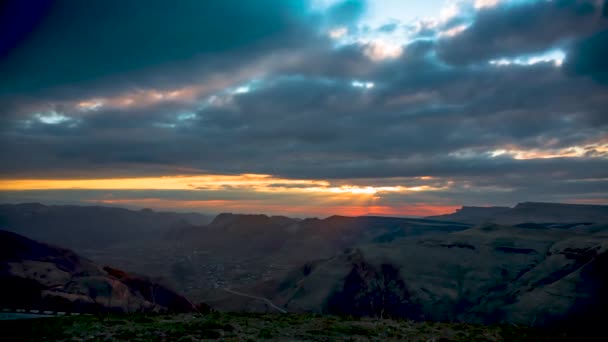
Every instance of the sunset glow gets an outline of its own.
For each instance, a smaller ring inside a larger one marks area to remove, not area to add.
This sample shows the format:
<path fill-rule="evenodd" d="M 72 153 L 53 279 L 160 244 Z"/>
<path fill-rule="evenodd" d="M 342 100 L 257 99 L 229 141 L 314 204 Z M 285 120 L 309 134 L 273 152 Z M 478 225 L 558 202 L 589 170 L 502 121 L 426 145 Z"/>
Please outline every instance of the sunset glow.
<path fill-rule="evenodd" d="M 44 179 L 0 180 L 0 189 L 5 191 L 34 190 L 84 189 L 99 190 L 207 190 L 211 191 L 218 190 L 223 190 L 227 187 L 247 188 L 255 190 L 262 190 L 274 184 L 281 184 L 285 186 L 301 185 L 314 186 L 327 186 L 328 182 L 309 180 L 295 180 L 275 178 L 268 175 L 248 174 L 241 175 L 212 175 L 190 176 L 173 176 L 105 179 Z"/>
<path fill-rule="evenodd" d="M 322 215 L 334 213 L 344 215 L 363 215 L 372 213 L 380 215 L 418 215 L 450 212 L 455 206 L 424 204 L 392 205 L 380 204 L 384 195 L 394 194 L 406 197 L 410 194 L 446 190 L 450 187 L 443 185 L 420 185 L 420 182 L 433 181 L 432 177 L 420 177 L 412 180 L 416 185 L 373 186 L 369 185 L 337 184 L 326 180 L 287 179 L 260 174 L 245 174 L 241 175 L 200 175 L 102 179 L 22 179 L 0 180 L 0 191 L 77 191 L 90 190 L 107 192 L 111 197 L 85 200 L 89 203 L 138 206 L 157 208 L 169 207 L 192 210 L 219 211 L 233 210 L 243 212 L 291 213 L 301 215 L 308 213 Z M 194 200 L 166 198 L 123 198 L 112 195 L 112 191 L 177 191 L 194 194 L 205 194 L 209 199 Z M 264 195 L 270 197 L 255 199 L 226 200 L 213 198 L 231 192 L 245 195 L 249 193 Z M 292 205 L 285 203 L 285 196 L 298 205 Z"/>
<path fill-rule="evenodd" d="M 330 206 L 319 203 L 293 206 L 276 203 L 266 203 L 256 200 L 195 200 L 191 201 L 185 200 L 170 200 L 155 198 L 146 198 L 144 199 L 103 199 L 87 201 L 91 204 L 114 205 L 158 209 L 171 208 L 182 211 L 228 212 L 243 213 L 261 213 L 289 215 L 299 217 L 306 217 L 312 215 L 323 217 L 334 215 L 353 216 L 373 215 L 384 216 L 428 216 L 452 213 L 461 206 L 435 204 L 415 203 L 410 205 L 390 206 L 366 205 L 342 205 L 329 202 Z"/>
<path fill-rule="evenodd" d="M 382 186 L 332 185 L 329 181 L 319 180 L 286 179 L 273 177 L 269 175 L 251 174 L 241 175 L 210 175 L 188 176 L 174 176 L 131 178 L 99 179 L 28 179 L 0 180 L 0 191 L 54 190 L 178 190 L 201 191 L 223 191 L 233 189 L 272 193 L 289 192 L 342 194 L 361 195 L 371 195 L 390 192 L 402 193 L 441 190 L 445 188 L 424 185 L 420 186 Z"/>

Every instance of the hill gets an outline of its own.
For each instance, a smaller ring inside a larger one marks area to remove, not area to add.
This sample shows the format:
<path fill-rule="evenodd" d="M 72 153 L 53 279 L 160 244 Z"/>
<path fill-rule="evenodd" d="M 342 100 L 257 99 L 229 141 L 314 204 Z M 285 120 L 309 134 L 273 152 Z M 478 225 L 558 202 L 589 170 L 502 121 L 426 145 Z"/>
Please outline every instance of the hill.
<path fill-rule="evenodd" d="M 526 202 L 517 204 L 514 208 L 504 207 L 463 207 L 454 213 L 445 215 L 427 217 L 427 219 L 455 221 L 477 224 L 490 222 L 507 225 L 513 225 L 529 223 L 543 224 L 549 227 L 562 228 L 570 228 L 577 225 L 596 223 L 601 224 L 608 223 L 608 205 L 563 204 L 561 203 L 545 203 Z"/>
<path fill-rule="evenodd" d="M 601 306 L 608 303 L 601 289 L 608 288 L 608 282 L 605 278 L 608 226 L 589 221 L 602 221 L 603 206 L 567 206 L 527 203 L 511 209 L 497 208 L 472 211 L 479 217 L 489 212 L 496 218 L 514 211 L 525 222 L 512 225 L 463 223 L 451 221 L 446 217 L 431 219 L 332 216 L 324 219 L 298 219 L 261 215 L 220 214 L 207 225 L 191 225 L 157 229 L 158 235 L 134 240 L 127 239 L 105 246 L 86 248 L 86 256 L 120 268 L 167 279 L 169 284 L 190 298 L 208 303 L 221 311 L 270 311 L 267 300 L 290 312 L 310 312 L 475 323 L 511 323 L 527 325 L 590 324 L 601 316 Z M 102 267 L 103 276 L 114 276 Z M 584 216 L 591 219 L 571 222 Z M 547 217 L 555 220 L 546 222 Z"/>
<path fill-rule="evenodd" d="M 165 277 L 176 279 L 179 287 L 191 298 L 202 301 L 215 303 L 222 307 L 229 303 L 222 300 L 226 295 L 221 288 L 248 286 L 271 279 L 281 277 L 292 268 L 313 259 L 329 257 L 347 248 L 364 243 L 393 241 L 409 236 L 429 235 L 466 229 L 471 225 L 457 223 L 416 219 L 377 217 L 352 217 L 334 216 L 323 219 L 312 218 L 301 220 L 271 217 L 264 215 L 249 215 L 219 214 L 209 226 L 196 227 L 184 230 L 154 247 L 139 245 L 143 249 L 154 249 L 154 257 L 165 260 L 175 260 L 171 268 L 164 272 Z M 141 270 L 134 264 L 128 268 Z M 240 309 L 229 305 L 225 309 Z M 132 247 L 124 252 L 134 252 Z M 130 260 L 138 260 L 135 254 Z M 140 269 L 148 274 L 149 270 Z"/>
<path fill-rule="evenodd" d="M 501 322 L 537 326 L 571 325 L 576 326 L 601 326 L 599 321 L 608 302 L 605 290 L 608 286 L 608 238 L 604 235 L 555 229 L 534 229 L 492 225 L 486 225 L 439 236 L 403 239 L 385 244 L 369 244 L 348 250 L 333 257 L 308 263 L 294 270 L 263 295 L 270 298 L 273 302 L 289 311 L 360 315 L 378 317 L 398 317 L 416 320 L 451 321 L 492 324 Z"/>
<path fill-rule="evenodd" d="M 0 306 L 4 308 L 29 309 L 88 313 L 101 312 L 156 312 L 167 311 L 188 312 L 193 309 L 189 301 L 166 287 L 146 277 L 127 273 L 111 267 L 103 267 L 66 249 L 43 244 L 14 233 L 0 230 Z"/>
<path fill-rule="evenodd" d="M 451 214 L 447 214 L 443 215 L 426 217 L 427 219 L 444 220 L 452 220 L 458 222 L 462 222 L 479 223 L 484 221 L 490 218 L 499 213 L 508 211 L 513 208 L 507 207 L 484 207 L 464 206 L 455 212 Z"/>
<path fill-rule="evenodd" d="M 11 231 L 43 241 L 78 250 L 92 248 L 105 248 L 119 243 L 155 239 L 159 239 L 170 230 L 204 224 L 210 222 L 210 217 L 194 213 L 182 213 L 156 212 L 150 209 L 132 210 L 121 208 L 97 206 L 47 205 L 36 203 L 25 203 L 21 204 L 0 204 L 0 229 Z"/>

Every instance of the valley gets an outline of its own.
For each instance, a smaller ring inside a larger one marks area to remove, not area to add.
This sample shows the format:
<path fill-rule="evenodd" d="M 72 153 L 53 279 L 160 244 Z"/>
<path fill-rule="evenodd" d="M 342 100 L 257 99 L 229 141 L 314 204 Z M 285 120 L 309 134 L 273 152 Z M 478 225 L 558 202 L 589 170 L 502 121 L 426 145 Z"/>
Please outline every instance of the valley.
<path fill-rule="evenodd" d="M 451 221 L 450 216 L 424 219 L 363 216 L 359 217 L 332 216 L 324 219 L 295 219 L 262 215 L 219 214 L 207 224 L 190 221 L 176 215 L 153 230 L 131 235 L 109 236 L 111 241 L 97 247 L 89 243 L 79 245 L 79 231 L 70 227 L 71 248 L 100 266 L 87 266 L 89 270 L 102 270 L 110 282 L 121 281 L 121 270 L 149 276 L 148 281 L 172 288 L 194 304 L 182 306 L 181 311 L 191 311 L 199 303 L 221 312 L 240 312 L 314 314 L 492 325 L 499 324 L 548 328 L 597 328 L 608 299 L 604 293 L 608 286 L 608 218 L 606 207 L 593 206 L 589 220 L 580 220 L 585 208 L 576 206 L 577 216 L 565 215 L 562 206 L 552 218 L 550 205 L 537 219 L 527 214 L 526 221 L 507 225 L 492 222 L 493 209 L 481 223 Z M 61 238 L 61 219 L 69 220 L 73 213 L 57 214 L 56 208 L 21 205 L 0 211 L 1 228 L 46 238 L 55 235 L 51 240 Z M 24 257 L 20 272 L 10 265 L 11 275 L 46 283 L 32 275 L 34 257 Z M 52 222 L 47 230 L 36 231 L 29 222 Z M 109 231 L 134 230 L 118 223 Z M 135 297 L 146 299 L 144 292 L 130 291 Z M 120 303 L 111 293 L 106 302 Z M 59 268 L 54 274 L 55 279 L 64 272 Z M 53 215 L 56 221 L 49 221 L 44 215 Z M 137 217 L 141 212 L 131 212 Z"/>

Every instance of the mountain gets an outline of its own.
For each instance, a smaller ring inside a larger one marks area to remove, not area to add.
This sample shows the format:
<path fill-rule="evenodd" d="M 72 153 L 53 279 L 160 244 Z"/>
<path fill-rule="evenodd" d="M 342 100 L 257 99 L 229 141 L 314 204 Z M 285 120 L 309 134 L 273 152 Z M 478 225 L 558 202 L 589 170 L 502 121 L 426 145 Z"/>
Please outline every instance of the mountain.
<path fill-rule="evenodd" d="M 471 225 L 434 220 L 376 217 L 352 217 L 334 216 L 323 219 L 295 219 L 282 216 L 248 215 L 224 213 L 217 216 L 205 224 L 200 224 L 206 217 L 194 214 L 159 213 L 148 209 L 136 211 L 118 208 L 101 207 L 49 206 L 38 204 L 22 204 L 18 205 L 0 205 L 0 228 L 31 237 L 39 241 L 65 246 L 88 258 L 121 268 L 161 277 L 183 293 L 198 300 L 212 299 L 218 294 L 213 291 L 228 286 L 239 286 L 279 276 L 296 265 L 315 258 L 329 257 L 345 248 L 375 241 L 390 241 L 408 236 L 437 233 L 465 229 Z"/>
<path fill-rule="evenodd" d="M 132 210 L 120 208 L 97 206 L 45 205 L 37 203 L 26 203 L 22 204 L 0 204 L 0 229 L 11 231 L 47 242 L 54 243 L 73 249 L 102 248 L 127 241 L 135 241 L 143 239 L 159 239 L 167 232 L 174 229 L 209 223 L 211 219 L 204 215 L 193 213 L 178 213 L 156 212 L 150 209 Z"/>
<path fill-rule="evenodd" d="M 166 287 L 143 276 L 133 275 L 111 267 L 103 267 L 69 250 L 37 242 L 15 233 L 0 230 L 0 306 L 4 308 L 48 310 L 74 312 L 159 312 L 163 311 L 190 312 L 193 308 L 189 301 Z"/>
<path fill-rule="evenodd" d="M 403 237 L 466 229 L 472 225 L 462 223 L 416 219 L 364 216 L 366 217 L 355 217 L 333 216 L 324 219 L 311 218 L 302 220 L 283 217 L 260 215 L 248 215 L 223 213 L 218 215 L 208 226 L 186 228 L 171 236 L 191 248 L 220 248 L 219 253 L 246 253 L 249 258 L 253 256 L 275 256 L 275 252 L 286 258 L 293 258 L 299 255 L 304 259 L 321 255 L 329 256 L 340 250 L 360 243 L 390 241 Z"/>
<path fill-rule="evenodd" d="M 584 224 L 601 223 L 599 224 L 608 223 L 608 205 L 563 204 L 561 203 L 545 203 L 526 202 L 517 204 L 514 208 L 504 207 L 463 207 L 454 213 L 445 215 L 427 217 L 427 219 L 443 220 L 472 223 L 477 224 L 489 222 L 507 225 L 513 225 L 529 223 L 533 223 L 542 224 L 548 227 L 565 228 L 571 228 L 577 225 Z"/>
<path fill-rule="evenodd" d="M 515 224 L 528 222 L 547 223 L 608 223 L 608 205 L 560 204 L 562 203 L 542 203 L 527 202 L 517 204 L 513 209 L 508 212 L 502 212 L 495 215 L 495 219 L 498 223 L 507 224 Z"/>
<path fill-rule="evenodd" d="M 188 228 L 155 246 L 145 245 L 139 255 L 146 255 L 146 262 L 152 262 L 152 258 L 159 260 L 145 269 L 142 264 L 120 265 L 143 273 L 162 272 L 163 277 L 175 280 L 175 285 L 191 298 L 217 305 L 219 309 L 236 310 L 242 303 L 232 306 L 229 299 L 224 301 L 226 294 L 224 288 L 248 286 L 284 276 L 293 267 L 314 259 L 330 257 L 344 249 L 364 243 L 378 242 L 385 243 L 411 236 L 439 234 L 470 228 L 469 224 L 419 219 L 376 217 L 355 217 L 333 216 L 323 219 L 311 218 L 302 220 L 255 215 L 220 214 L 207 226 Z M 141 245 L 131 246 L 122 253 L 133 253 Z M 143 252 L 144 248 L 155 251 L 148 254 Z M 129 260 L 139 260 L 134 254 Z M 119 264 L 120 260 L 112 260 L 113 264 Z M 104 257 L 100 260 L 112 261 Z"/>
<path fill-rule="evenodd" d="M 298 220 L 285 217 L 258 215 L 252 215 L 224 213 L 218 215 L 206 226 L 188 227 L 172 233 L 171 237 L 173 242 L 180 242 L 185 248 L 196 249 L 214 250 L 221 255 L 240 256 L 247 256 L 248 258 L 262 254 L 270 254 L 282 246 L 289 234 L 288 227 L 298 222 Z"/>
<path fill-rule="evenodd" d="M 426 219 L 445 220 L 450 220 L 458 222 L 463 222 L 478 223 L 488 219 L 499 213 L 504 212 L 511 210 L 511 207 L 484 207 L 464 206 L 453 213 L 436 216 L 430 216 Z"/>
<path fill-rule="evenodd" d="M 460 231 L 439 235 L 400 239 L 389 243 L 361 245 L 329 258 L 306 263 L 294 269 L 284 278 L 258 293 L 288 311 L 359 315 L 379 317 L 399 317 L 417 320 L 454 321 L 473 323 L 509 323 L 538 326 L 570 325 L 577 326 L 601 326 L 600 321 L 608 304 L 608 236 L 604 233 L 586 233 L 561 229 L 541 228 L 530 229 L 488 224 Z"/>
<path fill-rule="evenodd" d="M 283 258 L 295 261 L 300 260 L 309 260 L 313 258 L 328 257 L 345 249 L 361 244 L 375 242 L 385 243 L 407 237 L 432 234 L 437 234 L 466 229 L 471 226 L 467 224 L 419 219 L 370 216 L 356 217 L 332 216 L 325 219 L 306 219 L 291 227 L 291 236 L 285 242 L 280 253 Z"/>
<path fill-rule="evenodd" d="M 274 311 L 307 312 L 362 316 L 407 318 L 412 320 L 455 321 L 470 323 L 507 323 L 548 327 L 556 325 L 600 326 L 604 308 L 608 306 L 608 224 L 602 224 L 606 206 L 581 206 L 538 203 L 522 203 L 513 208 L 464 208 L 457 214 L 428 219 L 380 217 L 373 216 L 296 219 L 285 217 L 261 215 L 220 214 L 207 224 L 188 222 L 175 224 L 173 214 L 149 212 L 118 211 L 95 208 L 67 209 L 81 212 L 106 213 L 105 222 L 127 222 L 124 217 L 137 217 L 141 226 L 121 235 L 114 231 L 116 241 L 98 246 L 88 243 L 85 256 L 117 268 L 103 267 L 68 250 L 27 239 L 14 233 L 1 232 L 0 251 L 1 259 L 0 300 L 4 303 L 92 310 L 125 311 L 189 310 L 184 298 L 149 278 L 127 274 L 117 269 L 127 269 L 165 279 L 181 293 L 225 311 Z M 68 230 L 56 225 L 46 206 L 26 205 L 16 212 L 32 213 L 33 221 L 9 215 L 14 229 L 29 229 L 58 242 Z M 67 224 L 77 235 L 87 231 L 86 217 L 73 216 L 81 225 Z M 512 224 L 473 223 L 492 219 Z M 40 217 L 49 217 L 52 229 L 48 229 Z M 157 222 L 143 220 L 146 214 L 158 218 Z M 453 222 L 454 217 L 470 223 Z M 99 227 L 99 222 L 91 222 L 91 227 Z"/>
<path fill-rule="evenodd" d="M 355 217 L 333 216 L 323 219 L 312 218 L 301 220 L 282 217 L 259 215 L 220 214 L 207 226 L 184 229 L 176 239 L 189 248 L 208 249 L 218 248 L 217 253 L 227 253 L 233 255 L 244 253 L 249 258 L 255 257 L 276 258 L 279 254 L 282 258 L 306 260 L 312 257 L 329 256 L 343 249 L 362 243 L 390 241 L 404 237 L 468 229 L 471 225 L 461 223 L 415 219 L 380 217 Z"/>

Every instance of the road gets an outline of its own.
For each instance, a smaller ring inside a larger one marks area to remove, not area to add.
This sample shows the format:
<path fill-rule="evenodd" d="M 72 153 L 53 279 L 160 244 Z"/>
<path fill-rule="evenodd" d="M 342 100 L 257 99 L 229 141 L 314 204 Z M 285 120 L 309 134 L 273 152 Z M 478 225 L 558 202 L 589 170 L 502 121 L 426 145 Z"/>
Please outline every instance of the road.
<path fill-rule="evenodd" d="M 287 313 L 287 311 L 277 306 L 268 299 L 263 297 L 256 296 L 238 292 L 227 288 L 223 288 L 223 290 L 229 293 L 246 297 L 263 301 L 269 305 L 269 306 L 278 311 L 282 313 Z"/>

